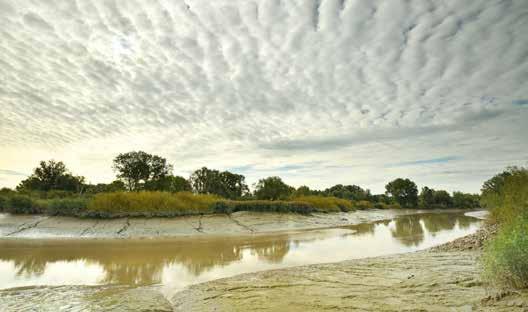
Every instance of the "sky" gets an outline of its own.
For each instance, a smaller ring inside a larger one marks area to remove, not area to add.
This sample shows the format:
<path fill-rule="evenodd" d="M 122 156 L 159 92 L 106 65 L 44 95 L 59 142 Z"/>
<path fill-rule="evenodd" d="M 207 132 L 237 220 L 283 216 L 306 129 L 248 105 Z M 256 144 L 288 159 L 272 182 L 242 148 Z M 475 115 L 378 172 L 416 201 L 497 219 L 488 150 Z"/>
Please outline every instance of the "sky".
<path fill-rule="evenodd" d="M 528 165 L 528 1 L 524 0 L 215 0 L 33 0 L 0 0 L 0 187 L 15 187 L 42 160 L 63 160 L 74 174 L 85 176 L 92 183 L 113 181 L 115 174 L 111 168 L 114 156 L 138 149 L 165 157 L 174 165 L 174 174 L 186 176 L 203 166 L 244 174 L 250 184 L 266 176 L 279 175 L 290 185 L 323 188 L 336 184 L 356 184 L 380 194 L 388 181 L 398 177 L 409 177 L 420 186 L 478 193 L 483 181 L 510 165 Z"/>

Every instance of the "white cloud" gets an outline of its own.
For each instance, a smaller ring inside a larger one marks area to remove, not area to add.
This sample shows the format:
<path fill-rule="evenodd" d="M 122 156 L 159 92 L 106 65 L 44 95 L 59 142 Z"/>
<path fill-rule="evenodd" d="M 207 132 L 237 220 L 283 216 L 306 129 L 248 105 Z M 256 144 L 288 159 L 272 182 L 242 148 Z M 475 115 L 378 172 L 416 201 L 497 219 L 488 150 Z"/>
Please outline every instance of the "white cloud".
<path fill-rule="evenodd" d="M 417 1 L 303 0 L 281 1 L 222 0 L 210 1 L 58 1 L 0 0 L 0 169 L 27 172 L 41 158 L 65 159 L 74 171 L 96 181 L 111 179 L 110 161 L 117 153 L 139 148 L 168 157 L 182 175 L 203 165 L 227 168 L 251 165 L 285 177 L 288 182 L 322 187 L 337 183 L 358 183 L 380 191 L 387 180 L 398 175 L 414 177 L 419 182 L 477 192 L 481 181 L 507 164 L 527 164 L 528 144 L 523 134 L 528 132 L 528 109 L 522 103 L 528 91 L 528 4 L 524 1 Z M 461 159 L 446 163 L 384 169 L 387 164 L 440 158 L 453 155 Z M 308 170 L 274 170 L 306 163 L 312 164 Z M 246 172 L 253 182 L 263 171 Z M 17 184 L 12 175 L 6 185 Z"/>

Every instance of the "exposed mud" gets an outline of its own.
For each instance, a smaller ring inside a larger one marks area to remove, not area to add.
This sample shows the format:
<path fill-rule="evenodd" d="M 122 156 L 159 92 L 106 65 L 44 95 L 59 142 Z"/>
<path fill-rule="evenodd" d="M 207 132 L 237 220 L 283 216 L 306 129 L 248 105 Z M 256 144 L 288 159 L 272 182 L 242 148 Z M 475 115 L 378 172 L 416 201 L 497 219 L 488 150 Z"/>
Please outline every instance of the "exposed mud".
<path fill-rule="evenodd" d="M 168 312 L 173 310 L 170 304 L 155 287 L 150 287 L 134 288 L 122 286 L 60 286 L 56 287 L 32 287 L 18 288 L 0 291 L 0 311 L 4 312 L 27 311 L 49 312 L 66 311 L 108 311 L 127 312 L 131 311 L 146 312 Z"/>
<path fill-rule="evenodd" d="M 528 292 L 506 294 L 501 300 L 490 300 L 490 294 L 480 280 L 477 262 L 478 252 L 434 252 L 426 251 L 383 257 L 348 261 L 332 264 L 322 264 L 248 274 L 192 286 L 186 290 L 175 295 L 172 299 L 175 311 L 245 311 L 254 310 L 277 311 L 325 311 L 329 310 L 342 311 L 528 311 Z"/>
<path fill-rule="evenodd" d="M 427 213 L 444 213 L 458 210 L 377 210 L 359 211 L 347 213 L 317 214 L 304 215 L 298 214 L 261 213 L 239 212 L 228 215 L 209 215 L 173 218 L 157 218 L 147 219 L 143 218 L 103 219 L 84 219 L 64 217 L 26 216 L 0 214 L 0 238 L 49 239 L 86 238 L 111 239 L 134 238 L 153 238 L 176 237 L 199 235 L 244 235 L 263 234 L 273 232 L 294 231 L 312 229 L 339 227 L 389 219 L 399 216 Z"/>

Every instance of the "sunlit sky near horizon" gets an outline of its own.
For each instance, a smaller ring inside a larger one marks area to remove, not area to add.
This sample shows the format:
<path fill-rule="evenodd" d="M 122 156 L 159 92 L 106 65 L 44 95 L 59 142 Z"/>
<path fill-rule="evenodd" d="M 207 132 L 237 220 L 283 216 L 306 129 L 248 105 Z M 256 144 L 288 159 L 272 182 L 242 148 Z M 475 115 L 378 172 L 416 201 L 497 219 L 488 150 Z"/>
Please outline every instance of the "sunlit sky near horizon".
<path fill-rule="evenodd" d="M 131 0 L 66 0 L 58 1 L 0 0 L 0 187 L 14 187 L 43 159 L 63 160 L 74 174 L 83 175 L 92 183 L 113 181 L 112 160 L 118 153 L 141 149 L 167 158 L 175 167 L 175 173 L 186 177 L 194 170 L 203 166 L 245 174 L 250 184 L 265 176 L 278 175 L 291 185 L 324 188 L 338 183 L 358 185 L 382 193 L 386 182 L 397 177 L 409 177 L 420 186 L 477 192 L 482 182 L 509 165 L 528 165 L 528 0 L 434 0 Z"/>

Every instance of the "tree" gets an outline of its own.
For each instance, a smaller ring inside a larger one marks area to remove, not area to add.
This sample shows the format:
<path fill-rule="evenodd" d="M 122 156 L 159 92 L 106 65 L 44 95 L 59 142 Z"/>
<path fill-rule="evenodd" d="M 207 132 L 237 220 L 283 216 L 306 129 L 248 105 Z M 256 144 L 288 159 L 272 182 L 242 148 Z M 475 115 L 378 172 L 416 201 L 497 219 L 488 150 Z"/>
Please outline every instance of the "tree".
<path fill-rule="evenodd" d="M 282 200 L 288 198 L 295 190 L 294 188 L 284 183 L 280 177 L 274 176 L 259 180 L 255 187 L 255 198 L 263 200 Z"/>
<path fill-rule="evenodd" d="M 81 191 L 84 181 L 84 177 L 72 175 L 68 170 L 63 162 L 51 160 L 49 161 L 41 161 L 39 167 L 35 168 L 33 174 L 21 182 L 17 187 L 17 191 L 41 191 L 46 192 L 54 190 L 73 192 L 77 192 Z"/>
<path fill-rule="evenodd" d="M 167 176 L 160 178 L 156 180 L 150 181 L 145 184 L 145 190 L 171 192 L 173 193 L 185 191 L 192 191 L 191 185 L 188 180 L 180 176 L 168 175 Z"/>
<path fill-rule="evenodd" d="M 438 190 L 434 192 L 434 204 L 436 208 L 440 208 L 442 209 L 449 208 L 453 207 L 453 201 L 451 196 L 448 191 L 442 190 Z"/>
<path fill-rule="evenodd" d="M 419 206 L 422 208 L 433 208 L 435 201 L 434 197 L 435 193 L 434 189 L 430 188 L 426 186 L 422 188 L 422 189 L 419 196 Z"/>
<path fill-rule="evenodd" d="M 343 185 L 339 184 L 327 189 L 322 192 L 327 196 L 331 196 L 339 198 L 357 201 L 370 199 L 371 195 L 369 189 L 365 190 L 360 187 L 356 185 Z"/>
<path fill-rule="evenodd" d="M 126 191 L 126 186 L 124 182 L 120 180 L 115 180 L 109 184 L 101 183 L 94 185 L 86 185 L 85 188 L 85 192 L 89 194 L 106 193 L 117 192 L 121 192 Z"/>
<path fill-rule="evenodd" d="M 501 198 L 503 194 L 503 190 L 506 180 L 510 177 L 521 172 L 524 168 L 514 167 L 509 167 L 504 171 L 496 175 L 489 180 L 485 181 L 481 189 L 481 201 L 483 205 L 488 208 L 494 208 L 498 206 L 501 202 L 500 198 Z"/>
<path fill-rule="evenodd" d="M 168 175 L 172 172 L 172 166 L 167 163 L 166 159 L 156 155 L 152 155 L 141 151 L 120 154 L 115 158 L 113 167 L 117 174 L 118 179 L 124 181 L 129 191 L 137 191 L 143 188 L 145 184 L 162 178 Z"/>
<path fill-rule="evenodd" d="M 232 173 L 228 171 L 221 172 L 217 170 L 209 169 L 205 167 L 197 170 L 191 174 L 190 181 L 193 191 L 202 194 L 215 194 L 225 198 L 236 199 L 241 197 L 250 191 L 245 181 L 245 177 L 242 175 Z"/>
<path fill-rule="evenodd" d="M 459 192 L 454 192 L 453 195 L 453 206 L 457 208 L 479 208 L 480 206 L 479 199 L 480 201 L 480 196 L 476 194 L 470 194 Z"/>
<path fill-rule="evenodd" d="M 398 178 L 392 181 L 386 185 L 386 194 L 390 196 L 398 203 L 403 207 L 408 208 L 415 208 L 418 203 L 418 191 L 417 187 L 415 183 L 409 179 Z"/>
<path fill-rule="evenodd" d="M 294 196 L 297 197 L 308 196 L 313 195 L 317 194 L 315 193 L 317 192 L 312 190 L 307 186 L 304 185 L 297 188 L 294 193 Z"/>

